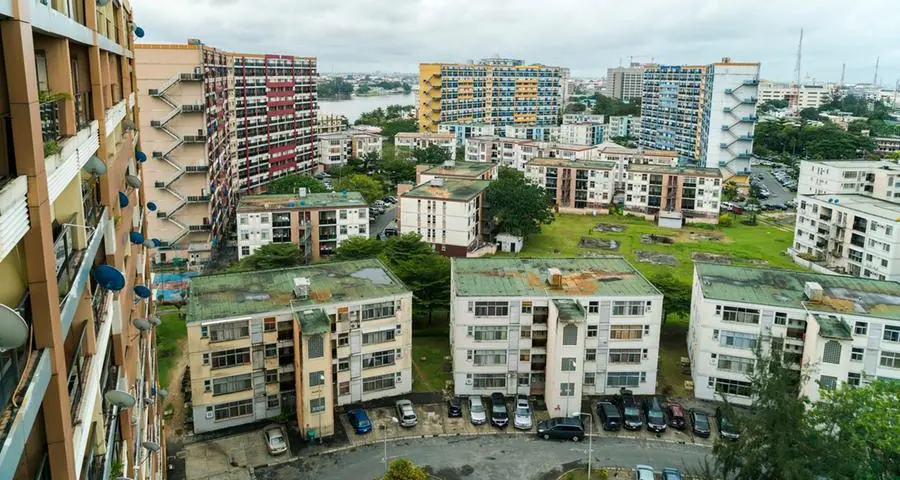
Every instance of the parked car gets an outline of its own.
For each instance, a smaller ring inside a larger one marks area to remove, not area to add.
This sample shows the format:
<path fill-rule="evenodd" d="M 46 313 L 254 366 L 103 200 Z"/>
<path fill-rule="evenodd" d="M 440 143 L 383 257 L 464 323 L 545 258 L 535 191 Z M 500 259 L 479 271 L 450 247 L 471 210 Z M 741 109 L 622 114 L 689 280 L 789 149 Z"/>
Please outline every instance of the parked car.
<path fill-rule="evenodd" d="M 691 409 L 689 413 L 692 431 L 693 434 L 702 438 L 709 438 L 710 434 L 710 427 L 708 415 L 705 411 L 698 409 Z"/>
<path fill-rule="evenodd" d="M 354 429 L 356 434 L 364 434 L 370 432 L 372 429 L 372 425 L 366 412 L 362 409 L 353 409 L 348 411 L 348 418 L 351 425 Z"/>
<path fill-rule="evenodd" d="M 462 412 L 461 399 L 457 396 L 453 396 L 448 402 L 448 417 L 462 417 Z"/>
<path fill-rule="evenodd" d="M 623 426 L 628 430 L 638 430 L 642 428 L 644 424 L 641 414 L 640 407 L 632 392 L 624 388 L 622 388 L 616 398 L 624 418 Z"/>
<path fill-rule="evenodd" d="M 584 427 L 580 418 L 554 418 L 542 421 L 538 425 L 537 432 L 537 436 L 546 440 L 553 439 L 563 439 L 577 441 L 584 438 Z"/>
<path fill-rule="evenodd" d="M 397 203 L 397 199 L 393 196 L 387 196 L 383 198 L 382 201 L 386 203 L 393 204 Z"/>
<path fill-rule="evenodd" d="M 468 396 L 469 403 L 470 419 L 472 424 L 477 425 L 486 423 L 486 414 L 482 399 L 480 396 Z"/>
<path fill-rule="evenodd" d="M 376 200 L 372 205 L 374 207 L 378 207 L 382 208 L 386 207 L 386 205 L 384 201 L 380 200 Z"/>
<path fill-rule="evenodd" d="M 653 467 L 646 465 L 637 465 L 635 469 L 635 480 L 655 480 Z"/>
<path fill-rule="evenodd" d="M 395 403 L 400 425 L 404 427 L 413 427 L 417 425 L 417 417 L 411 401 L 404 399 L 395 401 Z"/>
<path fill-rule="evenodd" d="M 670 403 L 666 405 L 666 412 L 669 426 L 679 430 L 684 430 L 686 425 L 684 409 L 679 403 Z"/>
<path fill-rule="evenodd" d="M 519 394 L 516 398 L 516 406 L 514 414 L 514 429 L 530 430 L 532 427 L 532 415 L 527 395 Z"/>
<path fill-rule="evenodd" d="M 285 433 L 282 427 L 277 425 L 266 428 L 264 431 L 264 435 L 268 452 L 272 455 L 279 455 L 287 452 L 288 448 Z"/>
<path fill-rule="evenodd" d="M 508 423 L 509 417 L 504 395 L 498 392 L 491 393 L 491 424 L 500 427 L 505 427 Z"/>
<path fill-rule="evenodd" d="M 647 429 L 654 432 L 661 433 L 666 430 L 667 424 L 663 408 L 657 397 L 651 397 L 644 402 L 645 416 L 647 425 Z"/>
<path fill-rule="evenodd" d="M 601 420 L 603 429 L 607 431 L 617 431 L 621 429 L 622 423 L 622 417 L 618 407 L 607 401 L 602 401 L 597 403 L 596 409 L 598 416 Z"/>
<path fill-rule="evenodd" d="M 677 468 L 668 467 L 663 469 L 662 476 L 662 480 L 682 480 L 682 474 Z"/>
<path fill-rule="evenodd" d="M 740 434 L 733 422 L 725 412 L 721 408 L 717 407 L 716 412 L 716 421 L 720 436 L 722 438 L 734 441 L 738 440 L 740 438 Z"/>
<path fill-rule="evenodd" d="M 385 237 L 396 236 L 398 235 L 398 232 L 396 228 L 394 228 L 388 227 L 390 228 L 385 228 L 383 232 Z"/>

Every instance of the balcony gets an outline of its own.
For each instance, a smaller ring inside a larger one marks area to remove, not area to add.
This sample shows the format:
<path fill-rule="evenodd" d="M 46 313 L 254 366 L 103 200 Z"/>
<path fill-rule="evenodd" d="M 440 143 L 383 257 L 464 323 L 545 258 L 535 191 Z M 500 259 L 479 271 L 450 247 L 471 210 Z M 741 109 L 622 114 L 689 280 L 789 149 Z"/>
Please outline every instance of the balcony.
<path fill-rule="evenodd" d="M 115 129 L 126 116 L 126 103 L 124 100 L 119 102 L 106 111 L 105 130 L 107 137 L 112 134 Z"/>
<path fill-rule="evenodd" d="M 85 341 L 88 330 L 85 328 L 82 332 L 74 353 L 72 363 L 69 367 L 68 378 L 67 382 L 71 416 L 73 423 L 78 417 L 78 413 L 85 389 L 86 372 L 90 365 L 92 358 L 83 356 L 83 350 L 85 347 Z"/>
<path fill-rule="evenodd" d="M 55 153 L 45 156 L 45 165 L 47 172 L 48 191 L 51 202 L 56 200 L 62 192 L 80 172 L 88 160 L 97 153 L 99 146 L 99 133 L 97 121 L 91 121 L 77 132 L 75 136 L 58 140 L 55 149 Z"/>
<path fill-rule="evenodd" d="M 65 227 L 56 240 L 54 247 L 56 252 L 57 268 L 58 277 L 65 278 L 67 285 L 65 291 L 60 283 L 60 302 L 62 331 L 63 335 L 67 334 L 72 322 L 80 299 L 90 276 L 90 270 L 104 237 L 103 233 L 106 229 L 108 221 L 105 207 L 99 214 L 96 226 L 88 229 L 85 248 L 77 252 L 69 251 L 72 245 L 71 241 L 74 233 L 70 227 Z M 84 226 L 72 228 L 84 228 Z"/>
<path fill-rule="evenodd" d="M 29 228 L 29 219 L 26 196 L 27 190 L 27 181 L 25 176 L 20 176 L 10 180 L 0 177 L 0 261 L 21 241 Z"/>

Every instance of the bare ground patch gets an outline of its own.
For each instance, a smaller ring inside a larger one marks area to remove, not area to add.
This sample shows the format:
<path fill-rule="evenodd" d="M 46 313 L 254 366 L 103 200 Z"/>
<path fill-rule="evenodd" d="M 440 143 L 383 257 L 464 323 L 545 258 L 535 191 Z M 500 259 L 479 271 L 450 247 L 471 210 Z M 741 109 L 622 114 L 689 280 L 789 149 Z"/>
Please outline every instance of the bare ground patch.
<path fill-rule="evenodd" d="M 676 242 L 676 238 L 674 236 L 653 234 L 642 234 L 640 237 L 640 243 L 645 244 L 673 244 Z"/>
<path fill-rule="evenodd" d="M 651 251 L 635 250 L 633 252 L 638 262 L 673 266 L 677 265 L 677 260 L 673 255 Z"/>
<path fill-rule="evenodd" d="M 607 250 L 613 251 L 618 250 L 620 244 L 616 240 L 586 237 L 582 237 L 578 245 L 581 248 L 585 248 Z"/>
<path fill-rule="evenodd" d="M 613 224 L 603 223 L 597 223 L 593 228 L 593 230 L 598 232 L 615 233 L 620 233 L 625 231 L 627 227 L 624 225 Z"/>
<path fill-rule="evenodd" d="M 733 260 L 732 256 L 723 254 L 715 254 L 704 252 L 693 252 L 691 255 L 692 260 L 700 262 L 715 263 L 717 264 L 728 265 L 732 264 Z"/>

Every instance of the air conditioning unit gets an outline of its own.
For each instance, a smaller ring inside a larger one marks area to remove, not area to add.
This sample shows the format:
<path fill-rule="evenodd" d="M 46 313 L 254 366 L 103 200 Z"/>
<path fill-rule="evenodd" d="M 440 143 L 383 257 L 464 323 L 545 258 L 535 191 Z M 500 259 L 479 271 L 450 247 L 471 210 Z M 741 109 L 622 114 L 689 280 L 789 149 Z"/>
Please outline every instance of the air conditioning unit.
<path fill-rule="evenodd" d="M 395 357 L 398 359 L 402 358 L 402 350 L 398 349 L 397 349 L 395 353 Z"/>
<path fill-rule="evenodd" d="M 214 413 L 211 411 L 207 411 L 206 414 L 206 419 L 213 419 Z"/>
<path fill-rule="evenodd" d="M 468 385 L 472 385 L 473 381 L 472 380 L 472 376 L 471 374 L 467 374 L 465 384 Z"/>

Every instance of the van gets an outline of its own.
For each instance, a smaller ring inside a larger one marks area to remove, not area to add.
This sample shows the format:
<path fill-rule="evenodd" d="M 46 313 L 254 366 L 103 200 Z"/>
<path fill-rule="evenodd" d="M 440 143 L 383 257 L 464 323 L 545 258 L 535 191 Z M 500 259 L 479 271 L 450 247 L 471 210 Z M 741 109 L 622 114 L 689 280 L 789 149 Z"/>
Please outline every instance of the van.
<path fill-rule="evenodd" d="M 554 418 L 540 422 L 538 425 L 537 432 L 537 436 L 546 440 L 553 439 L 561 439 L 577 441 L 584 438 L 585 434 L 583 423 L 579 418 Z"/>
<path fill-rule="evenodd" d="M 601 420 L 603 429 L 607 431 L 619 431 L 622 425 L 622 419 L 621 414 L 618 408 L 610 402 L 605 401 L 597 402 L 597 406 L 596 408 L 598 416 Z"/>

